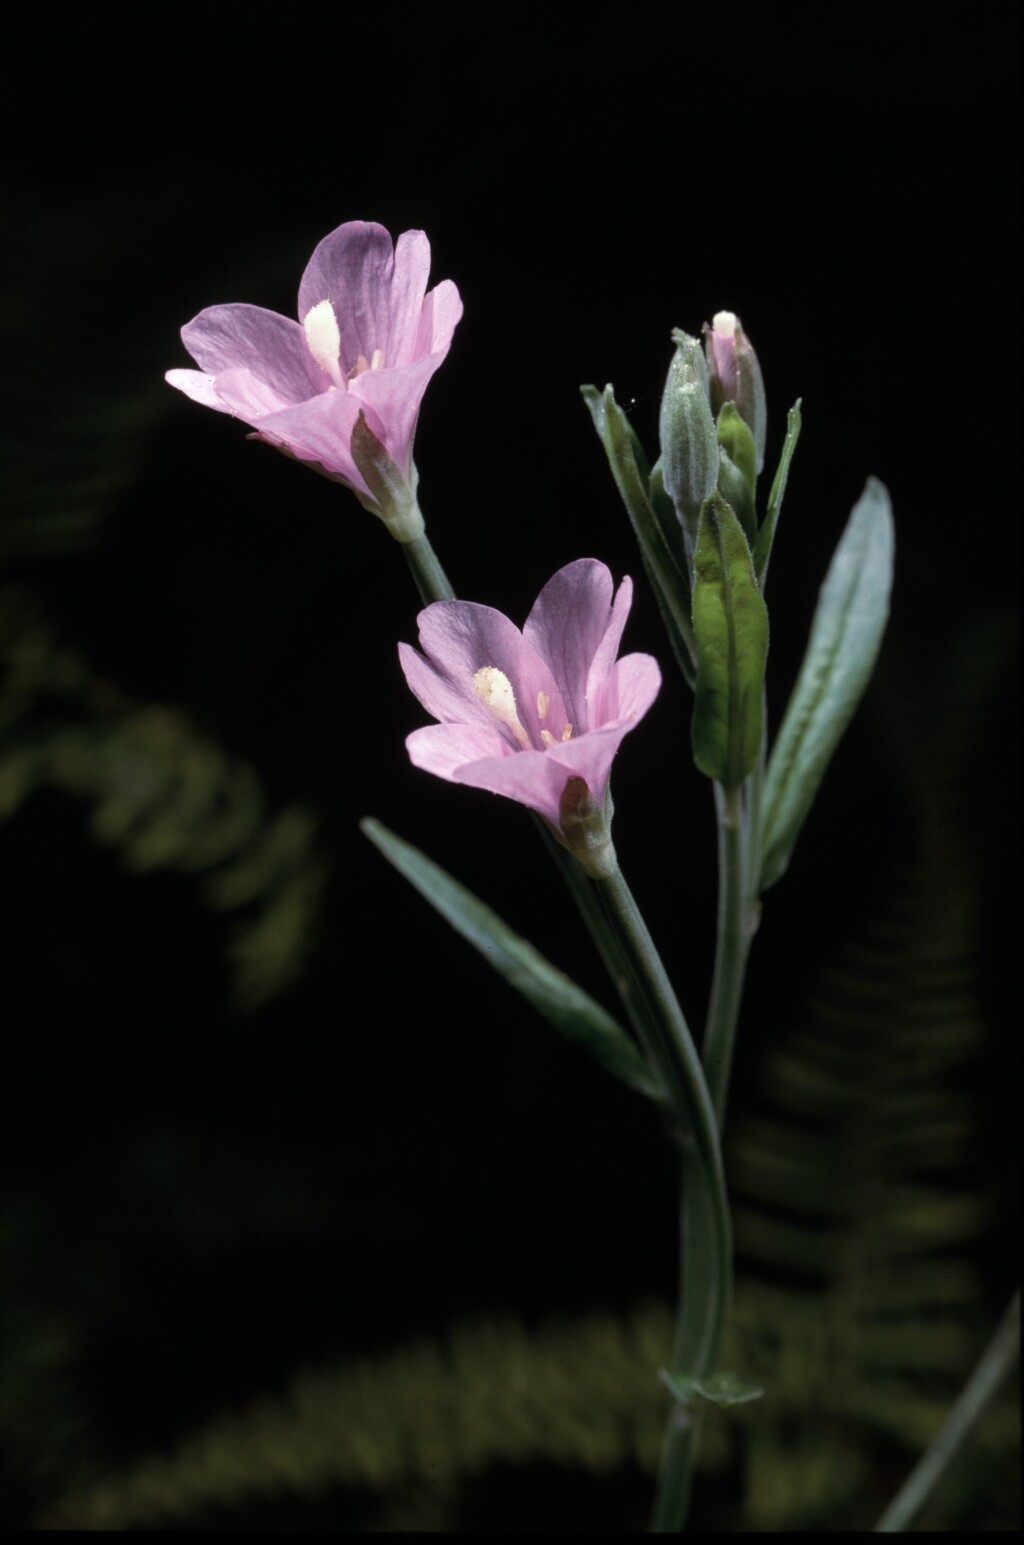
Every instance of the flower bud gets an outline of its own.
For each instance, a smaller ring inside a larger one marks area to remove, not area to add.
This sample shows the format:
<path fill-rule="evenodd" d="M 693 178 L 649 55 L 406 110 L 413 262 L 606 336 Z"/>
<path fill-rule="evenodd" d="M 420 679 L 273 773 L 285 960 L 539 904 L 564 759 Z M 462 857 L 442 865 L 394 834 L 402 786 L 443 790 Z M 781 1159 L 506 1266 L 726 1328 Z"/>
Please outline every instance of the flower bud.
<path fill-rule="evenodd" d="M 670 365 L 660 410 L 661 470 L 662 482 L 693 545 L 700 508 L 716 487 L 719 459 L 718 443 L 709 398 L 707 369 L 699 341 L 675 328 L 672 335 L 677 351 Z"/>
<path fill-rule="evenodd" d="M 757 357 L 736 314 L 724 311 L 716 314 L 711 324 L 705 324 L 704 331 L 712 406 L 716 414 L 725 402 L 733 402 L 754 436 L 758 473 L 763 469 L 766 438 L 766 401 L 762 375 Z"/>

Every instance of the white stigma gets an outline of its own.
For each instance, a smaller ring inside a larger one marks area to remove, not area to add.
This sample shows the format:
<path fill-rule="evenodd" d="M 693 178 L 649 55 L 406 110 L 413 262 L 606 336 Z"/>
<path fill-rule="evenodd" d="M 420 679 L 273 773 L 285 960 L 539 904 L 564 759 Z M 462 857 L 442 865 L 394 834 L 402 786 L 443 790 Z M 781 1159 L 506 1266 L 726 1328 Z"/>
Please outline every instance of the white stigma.
<path fill-rule="evenodd" d="M 311 307 L 302 322 L 307 342 L 314 360 L 330 376 L 336 387 L 346 389 L 339 363 L 341 340 L 336 316 L 330 300 L 326 299 Z"/>
<path fill-rule="evenodd" d="M 473 677 L 473 688 L 480 701 L 494 719 L 510 728 L 521 746 L 529 746 L 529 736 L 519 720 L 517 706 L 512 685 L 508 678 L 499 668 L 486 666 L 476 671 Z"/>
<path fill-rule="evenodd" d="M 726 310 L 715 314 L 712 321 L 712 327 L 713 331 L 733 336 L 738 325 L 738 317 L 733 313 Z"/>

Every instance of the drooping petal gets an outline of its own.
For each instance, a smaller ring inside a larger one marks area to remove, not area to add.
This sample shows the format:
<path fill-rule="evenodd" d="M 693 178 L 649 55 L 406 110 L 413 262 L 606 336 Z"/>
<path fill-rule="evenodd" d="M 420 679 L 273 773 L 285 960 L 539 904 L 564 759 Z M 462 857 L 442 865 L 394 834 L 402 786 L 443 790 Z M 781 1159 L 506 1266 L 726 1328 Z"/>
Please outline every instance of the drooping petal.
<path fill-rule="evenodd" d="M 524 636 L 550 668 L 561 689 L 567 716 L 576 733 L 586 732 L 592 722 L 587 699 L 588 680 L 592 663 L 611 624 L 612 578 L 606 566 L 595 559 L 581 559 L 563 568 L 544 586 L 525 624 Z"/>
<path fill-rule="evenodd" d="M 463 304 L 457 288 L 451 280 L 443 280 L 426 295 L 418 320 L 413 357 L 425 354 L 437 354 L 443 359 L 449 350 L 455 329 L 463 314 Z"/>
<path fill-rule="evenodd" d="M 207 308 L 181 330 L 183 342 L 201 370 L 216 377 L 228 371 L 245 368 L 274 391 L 283 403 L 301 403 L 322 389 L 299 323 L 261 307 L 245 304 L 228 304 Z"/>

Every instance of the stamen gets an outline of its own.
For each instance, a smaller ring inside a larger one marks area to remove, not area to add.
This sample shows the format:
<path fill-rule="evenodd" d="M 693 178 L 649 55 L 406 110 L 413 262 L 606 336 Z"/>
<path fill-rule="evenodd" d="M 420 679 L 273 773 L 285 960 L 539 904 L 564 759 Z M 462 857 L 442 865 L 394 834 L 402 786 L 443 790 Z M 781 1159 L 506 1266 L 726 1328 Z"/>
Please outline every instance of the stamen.
<path fill-rule="evenodd" d="M 537 697 L 537 709 L 538 717 L 542 720 L 546 718 L 549 706 L 549 695 L 543 691 L 539 691 Z"/>
<path fill-rule="evenodd" d="M 540 733 L 543 742 L 546 748 L 552 746 L 556 743 L 554 735 L 548 729 L 542 729 Z"/>
<path fill-rule="evenodd" d="M 570 723 L 566 723 L 564 726 L 561 737 L 562 741 L 566 742 L 571 739 L 573 732 L 573 727 Z"/>
<path fill-rule="evenodd" d="M 383 352 L 379 349 L 375 349 L 371 358 L 370 369 L 379 369 L 383 367 Z"/>
<path fill-rule="evenodd" d="M 473 687 L 477 696 L 494 719 L 508 726 L 521 746 L 528 747 L 530 743 L 528 734 L 519 720 L 516 701 L 511 683 L 506 675 L 496 667 L 487 666 L 479 669 L 473 676 Z"/>
<path fill-rule="evenodd" d="M 340 345 L 340 333 L 335 313 L 330 300 L 325 299 L 312 307 L 303 319 L 303 327 L 310 351 L 318 365 L 329 375 L 336 386 L 345 389 L 345 383 L 339 367 Z"/>

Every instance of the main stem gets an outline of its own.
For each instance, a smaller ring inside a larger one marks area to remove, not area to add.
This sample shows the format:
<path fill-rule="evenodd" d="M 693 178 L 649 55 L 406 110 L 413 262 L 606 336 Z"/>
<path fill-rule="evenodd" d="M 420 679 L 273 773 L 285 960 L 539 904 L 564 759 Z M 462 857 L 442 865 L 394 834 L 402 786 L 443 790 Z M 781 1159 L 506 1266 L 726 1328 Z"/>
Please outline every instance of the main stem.
<path fill-rule="evenodd" d="M 620 870 L 611 877 L 594 882 L 629 974 L 624 1000 L 643 1046 L 669 1094 L 676 1132 L 682 1152 L 680 1234 L 681 1256 L 678 1315 L 671 1371 L 697 1378 L 712 1370 L 718 1355 L 731 1289 L 731 1236 L 723 1172 L 714 1113 L 699 1057 L 662 962 Z M 652 1532 L 678 1532 L 683 1528 L 693 1480 L 700 1416 L 692 1400 L 673 1399 L 666 1428 L 651 1525 Z"/>
<path fill-rule="evenodd" d="M 750 870 L 757 861 L 755 836 L 759 780 L 750 779 L 744 787 L 728 790 L 718 783 L 714 785 L 718 835 L 719 887 L 715 965 L 702 1051 L 702 1056 L 719 1132 L 723 1127 L 739 1012 L 742 999 L 747 958 L 756 923 L 756 906 L 751 893 Z"/>

